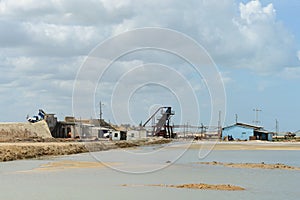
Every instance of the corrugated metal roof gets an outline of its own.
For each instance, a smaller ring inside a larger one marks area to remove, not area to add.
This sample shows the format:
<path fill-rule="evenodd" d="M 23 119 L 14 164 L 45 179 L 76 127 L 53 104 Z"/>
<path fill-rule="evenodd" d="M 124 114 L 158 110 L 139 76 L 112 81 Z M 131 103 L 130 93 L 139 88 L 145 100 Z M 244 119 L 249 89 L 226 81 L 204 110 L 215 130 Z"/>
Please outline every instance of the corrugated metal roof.
<path fill-rule="evenodd" d="M 239 122 L 234 125 L 249 127 L 251 128 L 260 129 L 264 127 L 261 126 L 253 125 L 245 123 L 241 123 Z"/>
<path fill-rule="evenodd" d="M 245 123 L 241 123 L 239 122 L 235 124 L 230 126 L 224 127 L 223 129 L 231 128 L 232 127 L 237 126 L 249 128 L 253 128 L 255 130 L 260 130 L 264 128 L 262 126 L 258 126 Z"/>

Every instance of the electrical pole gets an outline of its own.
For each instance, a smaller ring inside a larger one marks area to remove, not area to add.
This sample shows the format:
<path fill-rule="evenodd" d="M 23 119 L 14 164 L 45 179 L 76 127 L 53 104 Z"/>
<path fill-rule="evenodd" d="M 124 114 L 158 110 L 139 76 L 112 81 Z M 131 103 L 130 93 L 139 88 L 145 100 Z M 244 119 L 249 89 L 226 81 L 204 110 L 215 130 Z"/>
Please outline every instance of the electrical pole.
<path fill-rule="evenodd" d="M 235 114 L 235 119 L 236 125 L 238 122 L 238 116 L 239 115 Z"/>
<path fill-rule="evenodd" d="M 218 124 L 218 135 L 221 136 L 222 129 L 221 124 L 221 111 L 219 111 L 219 115 Z"/>
<path fill-rule="evenodd" d="M 277 119 L 276 120 L 276 138 L 278 136 L 279 130 L 279 123 Z"/>
<path fill-rule="evenodd" d="M 99 111 L 100 123 L 99 124 L 101 127 L 102 117 L 102 113 L 103 115 L 102 109 L 102 105 L 103 105 L 101 101 L 100 100 L 99 106 L 100 110 Z"/>
<path fill-rule="evenodd" d="M 184 138 L 186 139 L 185 127 L 185 123 L 183 126 L 183 130 Z"/>
<path fill-rule="evenodd" d="M 204 126 L 202 122 L 201 124 L 201 128 L 200 126 L 201 130 L 201 137 L 203 135 L 204 131 Z"/>
<path fill-rule="evenodd" d="M 260 123 L 262 122 L 258 120 L 258 112 L 259 112 L 263 111 L 257 108 L 256 108 L 252 110 L 255 112 L 255 120 L 253 122 L 256 126 Z"/>
<path fill-rule="evenodd" d="M 187 121 L 187 125 L 186 132 L 187 130 L 187 135 L 189 135 L 189 125 Z"/>

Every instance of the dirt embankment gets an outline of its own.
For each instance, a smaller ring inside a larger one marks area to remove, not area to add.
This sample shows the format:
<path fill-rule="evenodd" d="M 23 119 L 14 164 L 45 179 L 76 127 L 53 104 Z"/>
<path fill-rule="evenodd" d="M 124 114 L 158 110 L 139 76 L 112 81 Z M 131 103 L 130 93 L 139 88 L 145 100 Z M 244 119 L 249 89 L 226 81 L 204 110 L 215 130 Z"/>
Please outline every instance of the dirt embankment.
<path fill-rule="evenodd" d="M 43 120 L 35 123 L 24 122 L 14 123 L 13 122 L 9 123 L 0 123 L 0 142 L 10 142 L 26 140 L 31 140 L 39 138 L 42 139 L 51 139 L 52 137 L 49 129 L 47 123 Z"/>
<path fill-rule="evenodd" d="M 212 165 L 221 165 L 226 167 L 241 168 L 253 168 L 270 169 L 275 169 L 292 170 L 300 170 L 300 167 L 296 167 L 287 165 L 281 163 L 271 164 L 267 164 L 263 162 L 261 163 L 230 163 L 218 162 L 215 161 L 211 162 L 199 162 L 199 164 Z"/>
<path fill-rule="evenodd" d="M 115 142 L 111 141 L 82 142 L 33 142 L 11 143 L 0 143 L 0 161 L 10 161 L 14 160 L 23 159 L 38 158 L 44 156 L 50 156 L 65 155 L 81 153 L 89 152 L 94 151 L 100 151 L 112 149 L 134 147 L 148 145 L 169 143 L 172 140 L 164 139 L 147 139 L 149 140 L 135 141 L 119 141 Z"/>
<path fill-rule="evenodd" d="M 197 184 L 193 183 L 194 184 L 184 184 L 176 185 L 170 184 L 172 185 L 164 184 L 157 184 L 141 185 L 143 186 L 147 186 L 164 187 L 176 188 L 193 189 L 210 190 L 217 190 L 234 191 L 240 191 L 245 190 L 245 188 L 238 186 L 236 186 L 228 184 L 209 184 L 201 183 Z M 137 185 L 129 185 L 125 184 L 121 186 L 139 186 Z"/>

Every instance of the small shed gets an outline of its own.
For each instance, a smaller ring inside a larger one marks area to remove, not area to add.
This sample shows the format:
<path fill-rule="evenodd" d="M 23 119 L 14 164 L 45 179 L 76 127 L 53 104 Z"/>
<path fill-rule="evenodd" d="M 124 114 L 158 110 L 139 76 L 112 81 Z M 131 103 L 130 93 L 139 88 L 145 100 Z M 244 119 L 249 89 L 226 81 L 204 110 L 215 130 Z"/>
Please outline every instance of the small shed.
<path fill-rule="evenodd" d="M 124 131 L 111 131 L 110 134 L 110 139 L 114 141 L 119 140 L 126 140 L 127 138 L 127 133 Z"/>
<path fill-rule="evenodd" d="M 222 139 L 228 138 L 230 140 L 240 140 L 244 141 L 251 140 L 263 140 L 272 141 L 273 137 L 272 139 L 273 134 L 263 129 L 263 127 L 259 126 L 252 125 L 243 123 L 236 123 L 236 124 L 222 128 Z"/>
<path fill-rule="evenodd" d="M 127 140 L 138 140 L 147 138 L 147 131 L 145 130 L 130 130 L 128 131 L 127 132 Z"/>
<path fill-rule="evenodd" d="M 273 136 L 274 134 L 265 130 L 254 130 L 254 137 L 258 140 L 264 140 L 271 141 L 273 140 Z"/>

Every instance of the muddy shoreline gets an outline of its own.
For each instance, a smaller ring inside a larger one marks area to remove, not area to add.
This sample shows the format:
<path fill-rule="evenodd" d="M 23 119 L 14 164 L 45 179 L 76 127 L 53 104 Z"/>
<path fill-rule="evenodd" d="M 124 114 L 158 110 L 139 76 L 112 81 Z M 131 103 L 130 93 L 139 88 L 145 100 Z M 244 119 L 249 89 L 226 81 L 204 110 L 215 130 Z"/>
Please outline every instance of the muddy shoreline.
<path fill-rule="evenodd" d="M 209 190 L 213 190 L 232 191 L 241 191 L 246 189 L 242 187 L 229 184 L 214 184 L 196 183 L 192 183 L 190 184 L 182 184 L 178 185 L 170 184 L 157 184 L 139 185 L 132 185 L 124 184 L 120 186 L 127 187 L 135 187 L 142 186 L 159 187 L 165 187 L 181 189 L 190 189 Z"/>
<path fill-rule="evenodd" d="M 213 161 L 211 162 L 198 162 L 198 164 L 209 165 L 218 165 L 226 167 L 239 168 L 252 168 L 269 169 L 273 169 L 290 170 L 300 170 L 300 168 L 299 167 L 291 166 L 280 163 L 270 164 L 262 162 L 260 163 L 230 163 Z"/>
<path fill-rule="evenodd" d="M 227 150 L 241 151 L 246 150 L 277 150 L 300 151 L 300 142 L 276 142 L 254 141 L 246 141 L 234 142 L 212 141 L 208 141 L 202 140 L 204 141 L 196 141 L 190 142 L 186 144 L 179 145 L 168 147 L 173 149 L 175 148 L 180 149 L 184 148 L 195 149 L 212 150 L 216 150 L 220 151 Z"/>
<path fill-rule="evenodd" d="M 46 156 L 56 156 L 83 153 L 94 151 L 101 151 L 113 149 L 135 147 L 142 146 L 160 144 L 164 144 L 172 141 L 168 139 L 162 139 L 152 138 L 147 140 L 127 141 L 84 141 L 67 141 L 35 142 L 20 142 L 4 143 L 0 143 L 0 162 L 11 161 L 15 160 L 28 159 L 38 158 Z"/>

